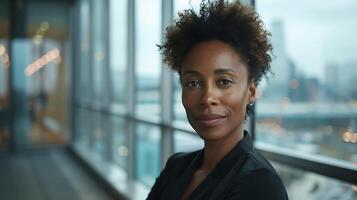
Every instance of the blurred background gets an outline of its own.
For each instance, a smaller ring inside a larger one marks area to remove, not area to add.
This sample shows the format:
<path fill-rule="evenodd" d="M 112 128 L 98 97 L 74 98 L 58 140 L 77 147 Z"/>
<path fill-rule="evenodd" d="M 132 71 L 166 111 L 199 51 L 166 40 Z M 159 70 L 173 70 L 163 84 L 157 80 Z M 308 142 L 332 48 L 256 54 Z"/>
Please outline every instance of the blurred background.
<path fill-rule="evenodd" d="M 0 0 L 0 199 L 145 199 L 170 154 L 196 150 L 203 147 L 203 143 L 188 124 L 182 104 L 178 77 L 163 64 L 156 44 L 161 44 L 165 27 L 171 23 L 179 11 L 189 8 L 198 9 L 201 0 Z M 282 179 L 291 199 L 324 200 L 357 200 L 357 132 L 357 0 L 335 0 L 321 1 L 247 0 L 243 2 L 254 7 L 271 33 L 271 41 L 274 48 L 273 73 L 260 84 L 254 115 L 247 120 L 245 126 L 253 137 L 256 149 L 272 162 Z"/>

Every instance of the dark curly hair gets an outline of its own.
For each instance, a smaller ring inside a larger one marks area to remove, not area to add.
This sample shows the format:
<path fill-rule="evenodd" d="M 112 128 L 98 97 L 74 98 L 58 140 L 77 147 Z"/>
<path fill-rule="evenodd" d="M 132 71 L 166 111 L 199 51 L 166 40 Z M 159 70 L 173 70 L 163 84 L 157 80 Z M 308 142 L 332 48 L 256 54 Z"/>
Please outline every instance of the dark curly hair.
<path fill-rule="evenodd" d="M 201 42 L 212 40 L 219 40 L 229 44 L 237 51 L 248 66 L 249 81 L 253 81 L 257 86 L 263 75 L 270 71 L 270 67 L 272 46 L 269 40 L 270 33 L 265 28 L 263 23 L 256 12 L 251 7 L 243 6 L 238 0 L 232 3 L 228 3 L 224 0 L 212 1 L 207 1 L 203 0 L 200 5 L 199 14 L 192 9 L 188 9 L 178 13 L 178 17 L 171 26 L 167 27 L 164 43 L 158 46 L 162 53 L 164 61 L 171 68 L 180 74 L 181 65 L 190 50 L 196 45 Z"/>

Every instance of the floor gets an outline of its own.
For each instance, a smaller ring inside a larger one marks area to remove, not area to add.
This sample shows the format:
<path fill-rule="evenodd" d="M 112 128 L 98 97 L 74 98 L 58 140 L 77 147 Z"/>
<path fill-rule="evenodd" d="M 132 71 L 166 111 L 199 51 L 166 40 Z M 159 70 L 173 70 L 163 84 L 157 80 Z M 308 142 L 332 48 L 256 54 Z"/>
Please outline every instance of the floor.
<path fill-rule="evenodd" d="M 0 153 L 0 200 L 64 200 L 105 200 L 116 199 L 105 188 L 96 181 L 86 168 L 83 167 L 79 161 L 74 158 L 74 156 L 67 151 L 62 149 L 39 151 L 21 152 L 16 154 Z"/>

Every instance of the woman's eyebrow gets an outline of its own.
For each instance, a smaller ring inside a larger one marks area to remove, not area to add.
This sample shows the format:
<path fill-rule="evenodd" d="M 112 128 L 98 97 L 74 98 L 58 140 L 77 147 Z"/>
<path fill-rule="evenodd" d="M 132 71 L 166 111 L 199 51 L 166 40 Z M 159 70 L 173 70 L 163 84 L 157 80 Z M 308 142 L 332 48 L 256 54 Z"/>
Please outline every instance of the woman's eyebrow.
<path fill-rule="evenodd" d="M 182 76 L 191 74 L 192 75 L 199 75 L 201 74 L 197 71 L 193 70 L 188 70 L 183 72 Z"/>
<path fill-rule="evenodd" d="M 231 69 L 217 69 L 213 72 L 216 74 L 228 74 L 235 73 L 237 72 Z"/>

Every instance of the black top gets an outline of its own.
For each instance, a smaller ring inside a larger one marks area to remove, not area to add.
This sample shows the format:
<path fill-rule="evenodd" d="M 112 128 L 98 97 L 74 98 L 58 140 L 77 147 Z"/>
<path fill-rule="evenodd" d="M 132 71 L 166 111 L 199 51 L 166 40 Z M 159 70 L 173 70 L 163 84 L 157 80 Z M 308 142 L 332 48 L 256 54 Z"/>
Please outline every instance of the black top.
<path fill-rule="evenodd" d="M 231 152 L 226 155 L 218 164 L 212 172 L 205 178 L 189 196 L 187 200 L 220 200 L 224 199 L 229 200 L 260 200 L 264 199 L 271 200 L 287 200 L 288 198 L 284 185 L 274 169 L 268 161 L 259 154 L 253 147 L 252 141 L 249 135 L 245 131 L 244 137 L 234 148 Z M 164 169 L 158 177 L 147 198 L 149 200 L 179 200 L 184 191 L 188 185 L 194 173 L 202 164 L 204 149 L 190 153 L 177 153 L 169 158 Z"/>

